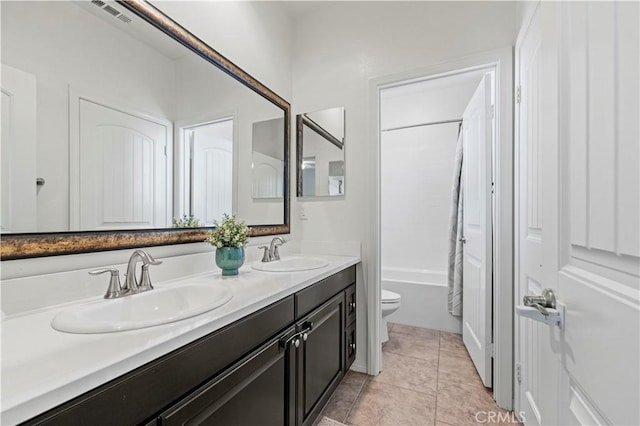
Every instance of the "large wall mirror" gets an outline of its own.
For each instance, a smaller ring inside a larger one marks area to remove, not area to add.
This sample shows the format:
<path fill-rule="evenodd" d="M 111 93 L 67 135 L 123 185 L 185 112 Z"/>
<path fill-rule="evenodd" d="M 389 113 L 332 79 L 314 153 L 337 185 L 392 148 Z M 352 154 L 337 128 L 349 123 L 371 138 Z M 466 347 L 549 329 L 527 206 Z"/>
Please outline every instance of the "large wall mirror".
<path fill-rule="evenodd" d="M 145 1 L 109 2 L 95 0 L 78 2 L 64 1 L 1 2 L 2 120 L 2 207 L 0 221 L 2 236 L 2 259 L 11 259 L 155 245 L 203 241 L 205 227 L 209 227 L 224 214 L 234 214 L 251 226 L 253 235 L 265 235 L 289 232 L 288 158 L 290 104 L 257 81 Z M 264 161 L 271 161 L 272 170 L 264 167 Z"/>
<path fill-rule="evenodd" d="M 297 196 L 302 197 L 333 196 L 343 196 L 345 192 L 345 156 L 344 152 L 345 138 L 344 107 L 336 107 L 297 115 L 296 119 L 297 147 Z"/>

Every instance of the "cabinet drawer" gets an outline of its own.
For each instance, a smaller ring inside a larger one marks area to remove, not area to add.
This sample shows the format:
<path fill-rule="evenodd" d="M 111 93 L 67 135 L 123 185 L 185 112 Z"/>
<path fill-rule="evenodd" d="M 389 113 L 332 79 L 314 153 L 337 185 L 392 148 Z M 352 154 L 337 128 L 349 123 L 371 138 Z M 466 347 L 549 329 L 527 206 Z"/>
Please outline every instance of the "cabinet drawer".
<path fill-rule="evenodd" d="M 345 290 L 346 301 L 345 308 L 345 323 L 347 326 L 353 323 L 356 319 L 356 285 L 352 285 Z"/>
<path fill-rule="evenodd" d="M 345 331 L 345 373 L 353 363 L 356 357 L 356 324 L 352 323 Z"/>
<path fill-rule="evenodd" d="M 350 285 L 355 283 L 356 277 L 355 266 L 352 266 L 325 279 L 295 294 L 296 319 L 299 319 Z"/>
<path fill-rule="evenodd" d="M 168 406 L 251 351 L 292 323 L 294 315 L 294 301 L 292 295 L 228 326 L 166 355 L 89 392 L 26 422 L 25 424 L 68 425 L 128 425 L 139 424 Z"/>
<path fill-rule="evenodd" d="M 291 415 L 295 397 L 293 390 L 295 384 L 294 373 L 295 364 L 292 358 L 293 346 L 281 347 L 280 340 L 286 334 L 292 334 L 295 328 L 291 327 L 286 333 L 271 341 L 241 361 L 233 367 L 160 416 L 160 425 L 168 426 L 181 425 L 270 426 L 286 426 L 293 423 Z"/>

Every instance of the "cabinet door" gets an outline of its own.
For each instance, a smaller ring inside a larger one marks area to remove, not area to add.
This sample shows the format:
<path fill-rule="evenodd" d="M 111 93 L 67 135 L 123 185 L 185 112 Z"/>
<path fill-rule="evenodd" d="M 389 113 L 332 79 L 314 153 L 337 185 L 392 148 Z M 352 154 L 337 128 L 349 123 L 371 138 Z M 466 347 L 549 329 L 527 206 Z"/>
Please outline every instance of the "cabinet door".
<path fill-rule="evenodd" d="M 160 425 L 192 425 L 285 426 L 293 425 L 294 418 L 295 384 L 295 346 L 282 343 L 295 332 L 293 327 L 255 351 L 217 378 L 213 380 L 167 411 L 160 416 Z"/>
<path fill-rule="evenodd" d="M 299 332 L 310 329 L 302 334 L 297 365 L 297 425 L 307 425 L 313 422 L 343 376 L 344 366 L 344 317 L 343 313 L 344 299 L 344 293 L 341 292 L 297 324 Z"/>

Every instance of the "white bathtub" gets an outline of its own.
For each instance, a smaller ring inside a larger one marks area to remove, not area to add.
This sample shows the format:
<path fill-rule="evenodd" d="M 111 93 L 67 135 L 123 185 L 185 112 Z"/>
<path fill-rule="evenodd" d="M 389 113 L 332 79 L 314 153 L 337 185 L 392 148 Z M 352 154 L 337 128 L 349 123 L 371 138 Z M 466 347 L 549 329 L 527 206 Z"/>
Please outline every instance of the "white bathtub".
<path fill-rule="evenodd" d="M 381 282 L 382 288 L 398 293 L 402 297 L 400 309 L 388 317 L 388 321 L 398 323 L 457 333 L 461 333 L 461 319 L 450 315 L 447 310 L 447 302 L 448 292 L 446 271 L 441 271 L 406 269 L 383 267 L 381 273 Z"/>

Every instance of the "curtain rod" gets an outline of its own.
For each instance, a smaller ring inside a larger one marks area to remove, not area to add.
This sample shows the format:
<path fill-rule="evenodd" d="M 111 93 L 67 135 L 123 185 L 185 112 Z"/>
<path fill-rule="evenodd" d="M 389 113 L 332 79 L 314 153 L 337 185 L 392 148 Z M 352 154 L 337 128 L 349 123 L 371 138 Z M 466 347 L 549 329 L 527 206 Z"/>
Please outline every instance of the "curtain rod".
<path fill-rule="evenodd" d="M 404 126 L 390 128 L 381 130 L 382 132 L 412 128 L 419 127 L 434 125 L 440 124 L 455 123 L 462 123 L 463 119 L 456 119 L 452 120 L 445 120 L 419 124 Z"/>

